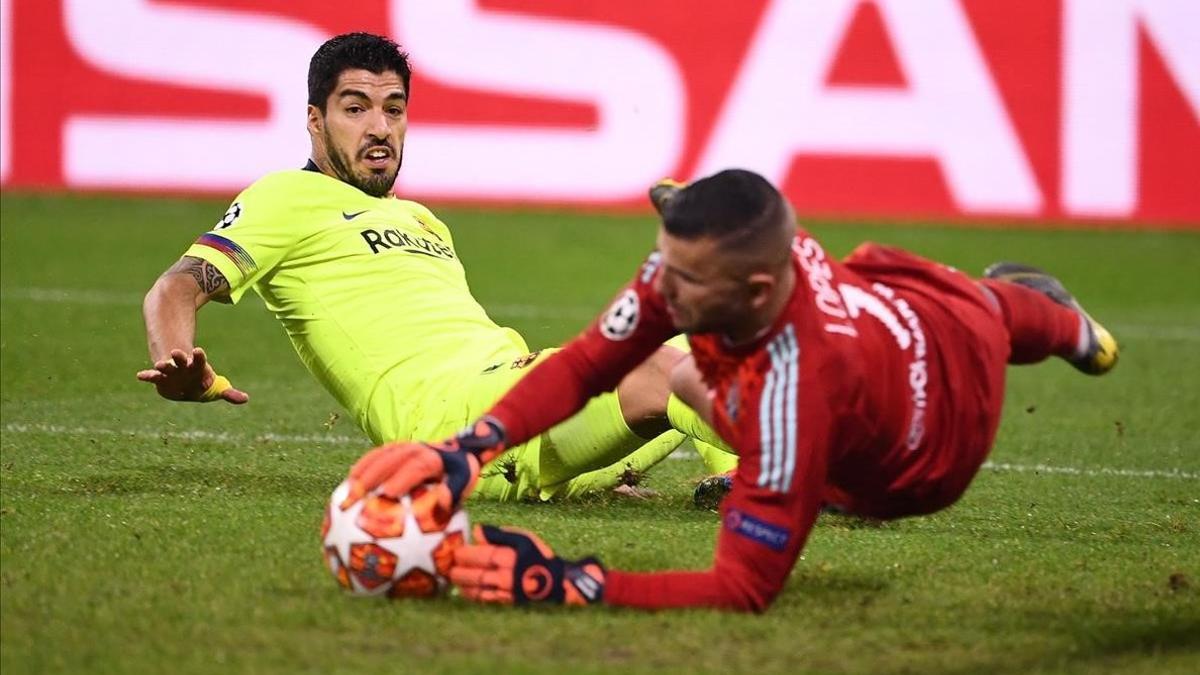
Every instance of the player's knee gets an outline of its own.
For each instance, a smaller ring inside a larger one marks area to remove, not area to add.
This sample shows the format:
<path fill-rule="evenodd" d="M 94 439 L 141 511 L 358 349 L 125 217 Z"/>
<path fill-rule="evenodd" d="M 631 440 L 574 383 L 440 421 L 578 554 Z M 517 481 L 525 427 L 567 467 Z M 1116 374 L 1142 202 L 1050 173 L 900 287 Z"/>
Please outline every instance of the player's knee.
<path fill-rule="evenodd" d="M 647 359 L 643 363 L 641 367 L 646 369 L 664 388 L 668 386 L 670 373 L 681 360 L 689 356 L 687 353 L 669 345 L 662 345 Z"/>
<path fill-rule="evenodd" d="M 623 412 L 629 421 L 659 418 L 665 419 L 668 398 L 671 392 L 670 381 L 671 370 L 683 355 L 680 350 L 667 346 L 663 346 L 623 379 L 617 389 Z"/>
<path fill-rule="evenodd" d="M 668 380 L 670 389 L 673 394 L 694 410 L 700 412 L 706 407 L 707 395 L 707 389 L 691 356 L 688 355 L 676 361 L 671 370 Z"/>

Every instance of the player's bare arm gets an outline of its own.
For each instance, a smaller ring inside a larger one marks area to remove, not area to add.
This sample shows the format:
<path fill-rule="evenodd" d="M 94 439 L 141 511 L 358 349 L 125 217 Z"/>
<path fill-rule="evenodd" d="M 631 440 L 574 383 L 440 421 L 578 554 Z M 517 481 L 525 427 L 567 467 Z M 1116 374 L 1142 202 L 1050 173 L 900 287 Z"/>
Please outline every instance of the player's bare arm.
<path fill-rule="evenodd" d="M 145 297 L 143 309 L 151 360 L 159 361 L 170 355 L 171 351 L 178 349 L 190 352 L 193 346 L 196 311 L 210 300 L 229 302 L 229 285 L 223 274 L 209 262 L 197 257 L 185 256 L 175 263 L 160 276 Z"/>
<path fill-rule="evenodd" d="M 249 399 L 245 393 L 233 388 L 225 378 L 217 374 L 208 361 L 204 351 L 194 345 L 197 310 L 211 300 L 229 302 L 230 286 L 222 273 L 212 264 L 200 258 L 185 255 L 160 276 L 144 299 L 143 312 L 152 367 L 138 372 L 138 380 L 154 384 L 160 395 L 170 400 L 189 401 L 205 401 L 221 399 L 238 405 Z"/>
<path fill-rule="evenodd" d="M 163 277 L 173 274 L 187 274 L 194 279 L 205 299 L 226 303 L 230 302 L 229 295 L 230 287 L 224 276 L 214 265 L 202 259 L 186 255 L 164 273 Z"/>

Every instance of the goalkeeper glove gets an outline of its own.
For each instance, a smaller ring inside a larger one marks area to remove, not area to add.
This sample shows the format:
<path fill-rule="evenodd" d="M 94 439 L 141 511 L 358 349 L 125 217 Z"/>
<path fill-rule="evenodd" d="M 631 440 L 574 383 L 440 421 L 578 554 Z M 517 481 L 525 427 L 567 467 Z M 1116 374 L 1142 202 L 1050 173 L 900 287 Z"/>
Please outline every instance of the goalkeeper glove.
<path fill-rule="evenodd" d="M 350 493 L 340 508 L 346 509 L 373 490 L 385 496 L 398 498 L 425 483 L 437 481 L 438 504 L 452 512 L 472 490 L 478 478 L 481 467 L 505 449 L 504 431 L 499 422 L 489 417 L 485 417 L 453 437 L 440 443 L 404 442 L 385 444 L 370 451 L 357 461 L 349 473 Z"/>
<path fill-rule="evenodd" d="M 576 605 L 588 605 L 602 602 L 605 583 L 605 569 L 594 556 L 573 561 L 560 558 L 535 534 L 519 529 L 484 525 L 475 527 L 473 543 L 456 549 L 449 576 L 451 583 L 458 587 L 464 597 L 477 602 L 522 605 L 534 603 Z"/>

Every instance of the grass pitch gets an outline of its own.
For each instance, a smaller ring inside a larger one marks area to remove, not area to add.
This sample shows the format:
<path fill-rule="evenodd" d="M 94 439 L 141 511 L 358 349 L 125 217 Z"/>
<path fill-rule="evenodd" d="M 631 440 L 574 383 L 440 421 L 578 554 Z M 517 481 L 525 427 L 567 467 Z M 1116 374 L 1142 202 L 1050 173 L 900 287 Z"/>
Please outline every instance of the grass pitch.
<path fill-rule="evenodd" d="M 872 526 L 848 518 L 822 517 L 785 591 L 764 617 L 707 612 L 535 611 L 483 608 L 452 600 L 402 603 L 349 598 L 339 592 L 321 563 L 317 534 L 323 502 L 367 442 L 298 363 L 282 331 L 257 300 L 203 309 L 199 339 L 220 369 L 253 396 L 248 406 L 170 404 L 132 376 L 147 360 L 139 310 L 141 296 L 164 267 L 225 211 L 222 202 L 4 194 L 1 234 L 0 372 L 3 426 L 0 459 L 0 666 L 5 673 L 419 672 L 874 672 L 1194 672 L 1200 658 L 1200 257 L 1197 234 L 979 230 L 818 223 L 811 229 L 839 255 L 864 238 L 893 243 L 975 272 L 995 259 L 1015 259 L 1051 268 L 1123 342 L 1122 364 L 1110 377 L 1089 379 L 1058 362 L 1010 371 L 1007 410 L 990 464 L 958 505 L 938 515 Z M 632 273 L 654 239 L 651 218 L 452 210 L 440 214 L 453 230 L 474 291 L 498 322 L 518 328 L 534 347 L 558 344 L 578 331 Z M 651 502 L 606 498 L 557 505 L 471 505 L 472 519 L 530 526 L 566 555 L 599 554 L 608 565 L 637 570 L 708 565 L 717 524 L 714 515 L 690 507 L 691 483 L 703 473 L 697 459 L 664 461 L 645 481 L 663 494 Z"/>

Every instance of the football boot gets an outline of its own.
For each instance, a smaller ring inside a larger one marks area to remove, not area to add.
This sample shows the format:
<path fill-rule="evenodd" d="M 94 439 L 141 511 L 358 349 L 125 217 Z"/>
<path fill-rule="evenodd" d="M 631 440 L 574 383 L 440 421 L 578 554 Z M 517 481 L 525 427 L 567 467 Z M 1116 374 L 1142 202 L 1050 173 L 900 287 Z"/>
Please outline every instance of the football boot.
<path fill-rule="evenodd" d="M 1073 309 L 1083 318 L 1088 331 L 1088 341 L 1083 353 L 1067 360 L 1077 369 L 1089 375 L 1102 375 L 1115 367 L 1119 356 L 1119 346 L 1112 334 L 1089 314 L 1057 278 L 1036 267 L 1012 262 L 996 262 L 985 269 L 983 277 L 1021 285 L 1041 293 L 1060 305 Z"/>

